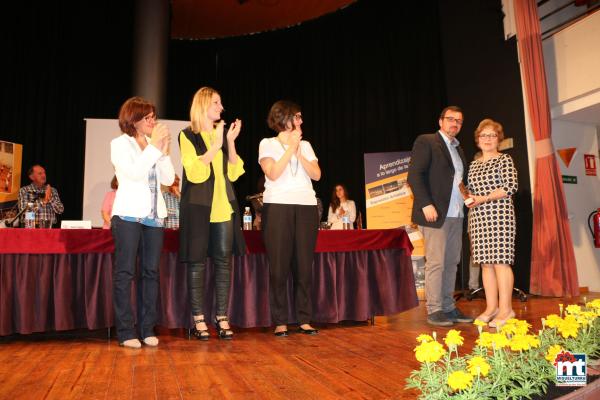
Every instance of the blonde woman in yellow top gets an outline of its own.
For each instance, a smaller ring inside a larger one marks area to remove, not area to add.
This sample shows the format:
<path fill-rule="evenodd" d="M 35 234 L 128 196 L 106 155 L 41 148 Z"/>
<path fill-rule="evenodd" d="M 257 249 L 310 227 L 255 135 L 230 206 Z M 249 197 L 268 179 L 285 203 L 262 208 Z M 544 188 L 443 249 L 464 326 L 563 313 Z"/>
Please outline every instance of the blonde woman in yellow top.
<path fill-rule="evenodd" d="M 240 133 L 242 122 L 238 119 L 231 123 L 226 134 L 221 114 L 224 110 L 219 93 L 210 87 L 201 87 L 194 96 L 190 112 L 191 126 L 180 132 L 179 140 L 183 169 L 180 211 L 180 262 L 187 264 L 189 293 L 194 324 L 193 335 L 200 340 L 207 340 L 210 336 L 205 317 L 204 299 L 212 306 L 212 299 L 205 299 L 205 273 L 207 257 L 210 256 L 214 267 L 216 302 L 215 323 L 219 339 L 232 339 L 233 333 L 228 322 L 227 309 L 229 297 L 232 254 L 244 254 L 245 245 L 240 226 L 240 216 L 239 209 L 232 185 L 244 172 L 243 161 L 236 152 L 235 141 Z"/>

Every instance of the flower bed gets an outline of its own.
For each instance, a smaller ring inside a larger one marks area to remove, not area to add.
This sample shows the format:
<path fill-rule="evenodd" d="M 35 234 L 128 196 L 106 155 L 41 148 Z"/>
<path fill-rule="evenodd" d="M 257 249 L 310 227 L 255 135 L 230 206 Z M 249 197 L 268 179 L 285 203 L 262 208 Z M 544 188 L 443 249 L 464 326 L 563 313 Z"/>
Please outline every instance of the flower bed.
<path fill-rule="evenodd" d="M 421 392 L 420 399 L 496 399 L 543 398 L 551 387 L 555 387 L 556 377 L 556 360 L 566 359 L 573 354 L 582 353 L 587 355 L 588 360 L 600 358 L 600 298 L 582 305 L 570 305 L 565 308 L 560 304 L 558 314 L 552 314 L 542 319 L 542 328 L 536 335 L 530 332 L 531 325 L 524 320 L 510 319 L 493 333 L 482 330 L 488 324 L 475 320 L 479 335 L 475 347 L 470 354 L 460 355 L 458 350 L 464 341 L 459 330 L 450 330 L 443 340 L 445 346 L 437 340 L 436 333 L 418 335 L 417 340 L 418 344 L 415 349 L 415 356 L 421 364 L 420 369 L 413 371 L 407 381 L 406 388 L 416 388 Z"/>

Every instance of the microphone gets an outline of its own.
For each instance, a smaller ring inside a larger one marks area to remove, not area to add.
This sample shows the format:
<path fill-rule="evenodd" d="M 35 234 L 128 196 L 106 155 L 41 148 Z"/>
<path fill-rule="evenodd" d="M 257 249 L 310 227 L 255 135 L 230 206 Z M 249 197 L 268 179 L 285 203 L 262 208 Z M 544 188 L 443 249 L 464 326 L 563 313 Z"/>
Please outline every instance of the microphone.
<path fill-rule="evenodd" d="M 13 225 L 20 217 L 23 213 L 27 211 L 29 207 L 27 206 L 22 209 L 22 210 L 18 212 L 14 218 L 8 222 L 7 227 L 13 227 Z"/>

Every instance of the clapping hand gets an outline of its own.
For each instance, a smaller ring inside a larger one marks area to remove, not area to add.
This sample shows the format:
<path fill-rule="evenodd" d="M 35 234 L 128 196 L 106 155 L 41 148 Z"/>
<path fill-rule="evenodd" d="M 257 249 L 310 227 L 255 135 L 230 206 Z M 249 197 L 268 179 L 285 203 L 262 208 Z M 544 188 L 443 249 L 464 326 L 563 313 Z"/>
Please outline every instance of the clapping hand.
<path fill-rule="evenodd" d="M 228 131 L 226 135 L 228 142 L 234 141 L 238 136 L 241 130 L 242 125 L 242 121 L 240 119 L 236 119 L 230 126 Z"/>
<path fill-rule="evenodd" d="M 168 154 L 169 149 L 170 137 L 169 131 L 166 125 L 161 123 L 157 123 L 154 127 L 152 131 L 150 142 L 153 146 L 157 148 L 164 154 Z"/>
<path fill-rule="evenodd" d="M 46 204 L 51 201 L 52 195 L 52 189 L 50 185 L 48 184 L 46 185 L 45 196 L 43 202 L 45 204 Z"/>
<path fill-rule="evenodd" d="M 296 154 L 298 157 L 301 153 L 301 150 L 300 143 L 302 139 L 302 132 L 298 127 L 292 131 L 291 132 L 289 138 L 289 144 L 290 146 Z"/>
<path fill-rule="evenodd" d="M 223 143 L 224 125 L 224 121 L 222 120 L 217 123 L 216 128 L 216 132 L 214 140 L 214 143 L 212 143 L 212 147 L 214 147 L 218 149 L 222 148 Z"/>

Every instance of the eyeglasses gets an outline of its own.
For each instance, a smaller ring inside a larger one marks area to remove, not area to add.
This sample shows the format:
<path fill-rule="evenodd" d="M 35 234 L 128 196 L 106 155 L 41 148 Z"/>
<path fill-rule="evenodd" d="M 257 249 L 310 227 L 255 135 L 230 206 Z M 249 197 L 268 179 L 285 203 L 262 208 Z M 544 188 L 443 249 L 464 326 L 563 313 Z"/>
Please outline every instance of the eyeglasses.
<path fill-rule="evenodd" d="M 462 119 L 458 119 L 453 117 L 443 117 L 443 118 L 448 120 L 450 123 L 455 122 L 459 125 L 461 125 L 463 124 L 463 120 Z"/>
<path fill-rule="evenodd" d="M 484 133 L 479 135 L 480 138 L 496 138 L 499 136 L 495 133 Z"/>
<path fill-rule="evenodd" d="M 150 115 L 143 117 L 143 120 L 147 123 L 155 122 L 157 118 L 156 115 L 152 114 L 154 115 Z"/>

